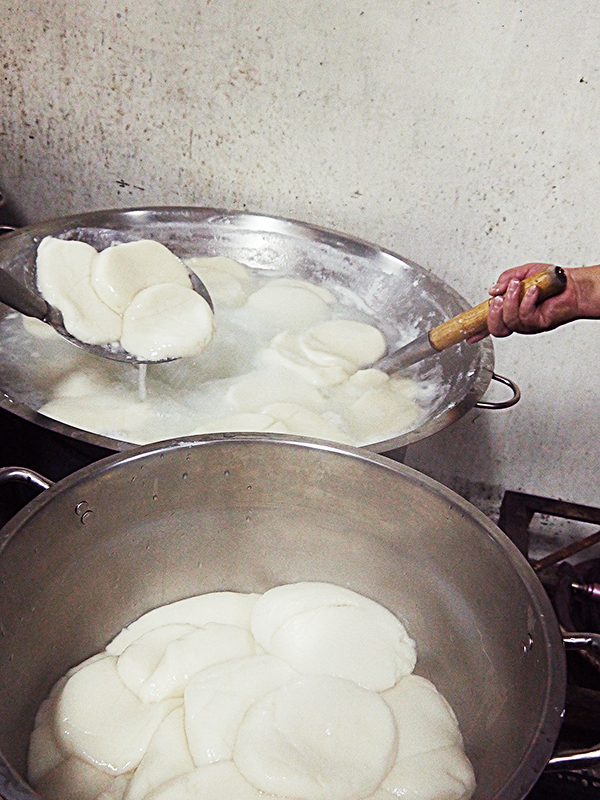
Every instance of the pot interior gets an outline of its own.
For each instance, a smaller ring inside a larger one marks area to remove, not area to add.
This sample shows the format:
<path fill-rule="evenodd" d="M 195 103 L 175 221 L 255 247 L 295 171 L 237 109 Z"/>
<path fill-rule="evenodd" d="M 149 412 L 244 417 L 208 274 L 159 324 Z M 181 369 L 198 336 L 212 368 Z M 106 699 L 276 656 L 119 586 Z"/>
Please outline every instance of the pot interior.
<path fill-rule="evenodd" d="M 418 647 L 417 672 L 433 681 L 455 710 L 478 780 L 478 799 L 523 798 L 549 759 L 560 723 L 565 682 L 563 646 L 549 602 L 529 566 L 501 531 L 465 501 L 441 485 L 385 457 L 305 439 L 251 434 L 207 437 L 141 448 L 102 460 L 62 480 L 33 501 L 2 530 L 4 546 L 0 556 L 0 717 L 0 750 L 18 773 L 24 771 L 28 738 L 38 705 L 65 670 L 101 649 L 124 626 L 151 608 L 188 596 L 218 590 L 261 592 L 275 585 L 304 580 L 328 581 L 346 586 L 385 605 L 403 621 Z"/>
<path fill-rule="evenodd" d="M 332 290 L 337 297 L 371 316 L 388 341 L 390 351 L 469 307 L 465 300 L 441 279 L 409 260 L 359 240 L 304 223 L 253 214 L 197 208 L 177 207 L 102 211 L 48 221 L 2 237 L 0 244 L 0 267 L 35 289 L 34 271 L 37 246 L 45 235 L 82 240 L 101 250 L 113 242 L 150 238 L 160 241 L 182 258 L 219 255 L 231 257 L 265 276 L 302 278 Z M 489 338 L 474 345 L 460 344 L 409 369 L 406 373 L 433 384 L 435 391 L 428 395 L 425 418 L 414 429 L 388 440 L 368 444 L 371 451 L 384 452 L 403 448 L 434 433 L 458 419 L 480 399 L 489 384 L 493 368 L 493 347 Z M 0 406 L 37 424 L 91 444 L 114 450 L 127 449 L 131 444 L 66 425 L 36 413 L 47 399 L 47 389 L 34 379 L 35 360 L 24 358 L 13 336 L 0 337 Z M 70 356 L 64 349 L 55 353 L 47 343 L 38 342 L 36 346 L 50 371 L 50 364 L 58 360 L 61 364 Z M 115 379 L 120 379 L 123 364 L 111 363 Z M 0 323 L 10 310 L 0 304 Z"/>

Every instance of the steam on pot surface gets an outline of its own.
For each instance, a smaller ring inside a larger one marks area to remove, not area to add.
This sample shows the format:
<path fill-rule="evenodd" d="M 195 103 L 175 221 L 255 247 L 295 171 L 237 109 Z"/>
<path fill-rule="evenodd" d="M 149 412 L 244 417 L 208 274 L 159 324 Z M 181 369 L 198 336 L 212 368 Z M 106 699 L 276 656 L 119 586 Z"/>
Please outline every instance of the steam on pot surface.
<path fill-rule="evenodd" d="M 179 258 L 204 281 L 215 304 L 215 336 L 202 353 L 169 363 L 149 364 L 143 376 L 128 364 L 110 363 L 67 345 L 39 322 L 8 313 L 0 318 L 0 379 L 11 410 L 49 427 L 113 449 L 175 437 L 215 431 L 265 430 L 312 436 L 382 450 L 394 448 L 451 423 L 481 396 L 489 379 L 489 344 L 456 350 L 393 377 L 368 367 L 387 350 L 395 349 L 464 306 L 451 290 L 419 267 L 368 245 L 300 223 L 242 214 L 226 214 L 200 209 L 161 209 L 141 212 L 105 212 L 52 222 L 15 235 L 0 252 L 3 267 L 30 286 L 36 283 L 35 263 L 40 245 L 83 246 L 93 262 L 107 253 L 111 256 L 110 269 L 92 271 L 104 286 L 101 292 L 116 308 L 113 294 L 141 286 L 126 275 L 128 259 L 112 258 L 120 249 L 153 243 Z M 141 315 L 155 334 L 160 328 L 152 323 L 155 304 Z"/>
<path fill-rule="evenodd" d="M 133 329 L 131 308 L 139 309 L 142 296 L 153 290 L 159 312 L 163 307 L 181 323 L 179 304 L 172 309 L 172 291 L 180 286 L 163 280 L 147 289 L 138 274 L 110 282 L 120 290 L 103 291 L 112 305 L 104 305 L 94 290 L 94 265 L 105 253 L 148 242 L 134 242 L 105 249 L 99 254 L 89 245 L 46 237 L 41 244 L 44 295 L 63 311 L 67 328 L 84 341 L 120 342 L 133 356 L 158 360 L 173 353 L 190 354 L 176 363 L 148 365 L 142 397 L 133 371 L 82 351 L 72 351 L 47 325 L 25 317 L 12 318 L 4 336 L 22 340 L 21 347 L 38 355 L 32 364 L 32 378 L 42 389 L 53 361 L 58 372 L 46 389 L 49 400 L 38 407 L 41 414 L 72 426 L 131 443 L 144 443 L 177 436 L 229 430 L 266 430 L 307 435 L 359 445 L 399 435 L 419 424 L 436 389 L 432 382 L 394 376 L 367 367 L 386 354 L 386 340 L 370 316 L 338 300 L 333 291 L 305 280 L 286 278 L 261 278 L 236 261 L 219 257 L 187 260 L 190 267 L 210 287 L 216 312 L 217 331 L 213 341 L 212 313 L 205 301 L 189 289 L 181 289 L 206 307 L 210 316 L 208 339 L 201 325 L 201 354 L 197 355 L 196 319 L 185 321 L 175 337 L 160 320 L 160 314 L 145 312 L 144 325 Z M 81 288 L 83 281 L 72 276 L 91 272 L 88 294 L 97 297 L 96 305 L 87 302 Z M 117 267 L 130 267 L 128 259 L 119 259 Z M 50 357 L 51 347 L 57 351 L 55 360 Z M 102 286 L 108 283 L 102 270 Z M 77 295 L 67 293 L 75 285 Z"/>

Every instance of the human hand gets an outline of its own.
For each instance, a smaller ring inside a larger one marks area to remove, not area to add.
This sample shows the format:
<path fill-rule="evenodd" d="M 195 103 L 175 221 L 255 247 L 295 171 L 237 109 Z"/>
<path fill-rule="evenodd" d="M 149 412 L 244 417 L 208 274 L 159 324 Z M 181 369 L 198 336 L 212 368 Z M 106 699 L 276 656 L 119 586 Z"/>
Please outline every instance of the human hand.
<path fill-rule="evenodd" d="M 489 307 L 486 332 L 468 339 L 468 343 L 473 343 L 485 337 L 489 333 L 497 337 L 505 337 L 514 332 L 525 334 L 531 334 L 549 330 L 585 315 L 583 305 L 581 301 L 582 287 L 591 280 L 599 281 L 600 277 L 597 267 L 574 269 L 565 269 L 567 284 L 564 291 L 539 303 L 539 291 L 536 285 L 527 290 L 520 300 L 520 281 L 552 266 L 544 263 L 530 263 L 503 271 L 489 292 L 492 296 Z"/>

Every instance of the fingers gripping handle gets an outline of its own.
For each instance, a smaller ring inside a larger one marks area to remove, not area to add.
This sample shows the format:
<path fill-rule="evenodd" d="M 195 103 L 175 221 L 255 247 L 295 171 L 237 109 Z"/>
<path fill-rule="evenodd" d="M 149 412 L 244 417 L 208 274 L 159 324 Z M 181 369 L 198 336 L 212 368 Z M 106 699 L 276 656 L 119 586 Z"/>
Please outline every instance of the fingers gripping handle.
<path fill-rule="evenodd" d="M 435 350 L 441 351 L 470 337 L 486 330 L 488 314 L 491 298 L 482 303 L 460 314 L 432 329 L 429 333 L 429 341 Z M 538 303 L 563 291 L 566 285 L 566 275 L 562 267 L 551 267 L 521 281 L 520 300 L 531 286 L 537 286 L 539 291 Z"/>

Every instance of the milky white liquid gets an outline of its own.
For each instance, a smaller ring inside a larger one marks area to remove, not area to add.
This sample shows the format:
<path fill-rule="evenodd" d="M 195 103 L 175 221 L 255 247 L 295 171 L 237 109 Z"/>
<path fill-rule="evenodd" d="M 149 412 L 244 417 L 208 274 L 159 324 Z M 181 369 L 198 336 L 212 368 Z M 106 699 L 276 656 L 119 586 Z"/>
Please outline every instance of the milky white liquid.
<path fill-rule="evenodd" d="M 291 311 L 296 312 L 295 330 L 302 330 L 302 313 L 306 313 L 306 330 L 315 322 L 307 311 L 297 307 L 283 308 L 280 320 L 272 307 L 252 307 L 256 291 L 271 281 L 247 269 L 241 297 L 231 304 L 231 291 L 222 296 L 209 285 L 215 304 L 216 333 L 208 349 L 198 356 L 161 364 L 149 364 L 146 370 L 91 356 L 54 335 L 47 327 L 12 313 L 0 323 L 0 384 L 9 387 L 13 398 L 42 413 L 79 429 L 131 443 L 145 443 L 206 432 L 234 430 L 264 430 L 305 435 L 359 445 L 390 439 L 416 427 L 427 413 L 428 402 L 436 393 L 433 382 L 395 381 L 391 408 L 375 406 L 366 387 L 345 392 L 345 385 L 312 387 L 311 382 L 279 365 L 260 360 L 275 336 L 284 333 Z M 376 320 L 358 308 L 346 291 L 327 305 L 327 320 L 346 319 L 376 325 Z"/>

